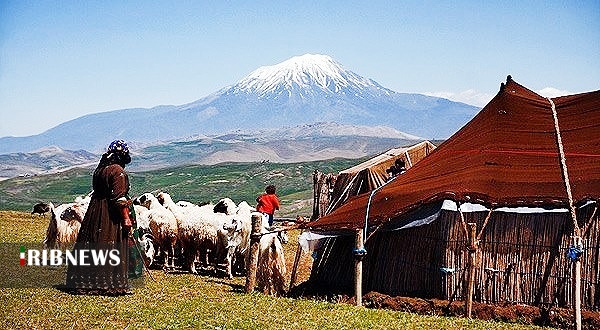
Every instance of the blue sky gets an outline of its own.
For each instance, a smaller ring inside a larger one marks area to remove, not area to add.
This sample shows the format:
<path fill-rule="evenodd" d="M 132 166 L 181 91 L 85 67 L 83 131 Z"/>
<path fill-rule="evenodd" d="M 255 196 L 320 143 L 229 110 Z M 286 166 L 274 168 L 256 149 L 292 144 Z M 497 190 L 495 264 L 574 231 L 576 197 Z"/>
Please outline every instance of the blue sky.
<path fill-rule="evenodd" d="M 236 82 L 260 66 L 276 64 L 296 55 L 314 53 L 330 55 L 346 68 L 398 92 L 425 93 L 482 106 L 498 91 L 499 85 L 509 73 L 518 82 L 535 91 L 551 88 L 548 93 L 569 94 L 600 89 L 600 1 L 496 1 L 484 4 L 467 1 L 194 1 L 0 1 L 0 136 L 21 136 L 37 134 L 68 120 L 90 113 L 136 107 L 146 108 L 164 104 L 180 105 L 199 99 Z"/>

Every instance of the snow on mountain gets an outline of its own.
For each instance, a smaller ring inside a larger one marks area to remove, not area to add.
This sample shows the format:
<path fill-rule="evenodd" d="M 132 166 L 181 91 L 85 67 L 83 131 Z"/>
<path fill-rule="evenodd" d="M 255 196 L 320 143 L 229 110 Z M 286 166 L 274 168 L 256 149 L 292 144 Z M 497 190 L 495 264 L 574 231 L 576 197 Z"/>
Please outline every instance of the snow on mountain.
<path fill-rule="evenodd" d="M 338 63 L 334 61 L 331 57 L 324 55 L 305 54 L 301 56 L 297 56 L 276 65 L 260 67 L 256 70 L 244 78 L 236 85 L 236 89 L 240 92 L 251 93 L 256 93 L 262 96 L 272 93 L 278 93 L 282 88 L 292 94 L 294 89 L 299 88 L 307 90 L 317 87 L 326 92 L 333 94 L 351 86 L 355 88 L 378 88 L 379 86 L 371 80 L 362 77 L 350 71 L 346 70 Z"/>

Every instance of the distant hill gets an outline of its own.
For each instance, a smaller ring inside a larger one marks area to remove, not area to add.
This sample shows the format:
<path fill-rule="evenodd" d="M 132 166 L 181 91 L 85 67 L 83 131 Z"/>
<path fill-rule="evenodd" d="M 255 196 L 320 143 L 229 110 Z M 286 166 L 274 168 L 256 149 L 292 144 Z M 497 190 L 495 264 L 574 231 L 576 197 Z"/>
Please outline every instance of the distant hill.
<path fill-rule="evenodd" d="M 389 128 L 342 125 L 333 123 L 318 123 L 310 125 L 304 125 L 288 128 L 270 129 L 251 131 L 238 131 L 223 135 L 212 137 L 196 137 L 145 147 L 139 150 L 132 163 L 132 168 L 139 170 L 157 169 L 175 165 L 192 164 L 204 164 L 208 165 L 226 162 L 265 162 L 288 163 L 314 161 L 336 158 L 343 158 L 354 159 L 379 153 L 394 147 L 414 144 L 422 140 L 417 137 L 405 134 Z"/>
<path fill-rule="evenodd" d="M 389 128 L 343 125 L 332 123 L 318 123 L 285 128 L 244 131 L 240 130 L 217 136 L 194 136 L 183 139 L 149 145 L 135 143 L 131 145 L 133 162 L 127 168 L 135 171 L 160 169 L 195 164 L 210 165 L 227 162 L 264 162 L 289 163 L 341 158 L 353 159 L 379 153 L 395 147 L 417 143 L 421 139 Z M 37 175 L 58 172 L 75 167 L 94 167 L 100 157 L 100 153 L 94 154 L 84 151 L 66 151 L 56 147 L 49 147 L 27 153 L 16 153 L 0 155 L 0 178 Z"/>
<path fill-rule="evenodd" d="M 99 160 L 98 156 L 85 150 L 74 151 L 64 150 L 55 146 L 40 149 L 33 152 L 25 153 L 0 154 L 0 178 L 5 178 L 23 176 L 30 176 L 64 171 L 72 167 L 81 167 L 90 166 Z"/>
<path fill-rule="evenodd" d="M 293 127 L 321 122 L 327 122 L 353 126 L 383 127 L 425 138 L 447 138 L 467 122 L 478 112 L 479 108 L 445 99 L 418 94 L 400 93 L 388 89 L 345 68 L 328 56 L 308 54 L 292 58 L 276 65 L 259 68 L 235 84 L 191 103 L 179 106 L 160 106 L 149 109 L 127 109 L 91 114 L 61 124 L 41 134 L 27 137 L 0 137 L 0 154 L 31 152 L 42 147 L 57 146 L 66 150 L 87 150 L 95 153 L 100 152 L 112 139 L 121 138 L 135 144 L 146 146 L 199 135 L 206 136 L 220 135 L 238 130 L 258 130 L 269 128 Z"/>

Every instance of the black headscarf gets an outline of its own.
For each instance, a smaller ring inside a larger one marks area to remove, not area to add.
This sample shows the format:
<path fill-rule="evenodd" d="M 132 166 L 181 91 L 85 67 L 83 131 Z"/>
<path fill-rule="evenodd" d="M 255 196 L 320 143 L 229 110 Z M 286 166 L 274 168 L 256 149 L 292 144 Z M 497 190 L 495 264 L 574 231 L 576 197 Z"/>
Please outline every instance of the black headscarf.
<path fill-rule="evenodd" d="M 124 168 L 125 168 L 125 165 L 130 163 L 131 162 L 131 158 L 128 152 L 127 153 L 121 152 L 116 152 L 110 151 L 103 154 L 98 166 L 98 168 L 102 168 L 113 164 L 118 164 Z"/>

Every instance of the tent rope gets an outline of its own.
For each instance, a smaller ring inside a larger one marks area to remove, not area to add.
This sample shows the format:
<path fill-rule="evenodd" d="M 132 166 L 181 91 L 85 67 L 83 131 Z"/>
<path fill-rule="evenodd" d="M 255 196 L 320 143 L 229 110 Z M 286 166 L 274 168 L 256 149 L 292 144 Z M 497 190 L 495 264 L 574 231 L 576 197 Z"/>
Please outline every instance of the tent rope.
<path fill-rule="evenodd" d="M 354 182 L 358 177 L 358 174 L 355 174 L 342 193 L 338 198 L 338 199 L 332 202 L 328 207 L 325 212 L 325 214 L 328 214 L 341 202 L 345 195 L 347 200 L 348 197 L 347 194 L 351 186 L 353 186 Z"/>
<path fill-rule="evenodd" d="M 551 106 L 553 116 L 556 135 L 557 142 L 560 156 L 561 168 L 563 176 L 568 199 L 570 212 L 572 217 L 574 228 L 574 236 L 579 237 L 580 235 L 580 229 L 578 224 L 575 210 L 567 167 L 565 154 L 561 136 L 556 107 L 554 103 L 551 98 L 547 97 L 547 99 Z"/>
<path fill-rule="evenodd" d="M 368 221 L 371 203 L 374 196 L 376 192 L 380 190 L 388 184 L 394 181 L 398 176 L 395 176 L 385 183 L 379 187 L 371 191 L 368 201 L 366 209 L 365 220 L 363 235 L 363 242 L 364 242 L 368 239 L 367 235 L 368 227 Z"/>

